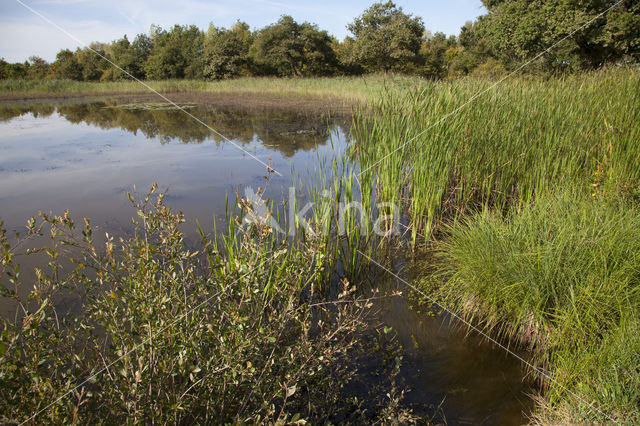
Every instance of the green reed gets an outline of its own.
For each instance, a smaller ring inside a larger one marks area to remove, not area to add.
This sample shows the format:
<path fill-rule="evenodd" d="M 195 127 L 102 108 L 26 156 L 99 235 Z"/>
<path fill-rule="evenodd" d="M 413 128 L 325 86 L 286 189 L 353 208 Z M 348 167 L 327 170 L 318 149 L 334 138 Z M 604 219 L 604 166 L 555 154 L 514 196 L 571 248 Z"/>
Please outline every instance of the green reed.
<path fill-rule="evenodd" d="M 359 164 L 361 186 L 376 189 L 371 204 L 382 201 L 397 203 L 408 217 L 413 245 L 422 243 L 439 253 L 430 267 L 440 269 L 440 275 L 424 277 L 450 307 L 512 347 L 526 345 L 532 353 L 532 362 L 549 373 L 554 381 L 543 378 L 544 392 L 534 416 L 543 423 L 598 423 L 615 421 L 632 424 L 640 420 L 640 396 L 638 360 L 640 322 L 638 277 L 640 172 L 640 76 L 635 69 L 611 69 L 557 79 L 515 78 L 494 86 L 489 81 L 468 79 L 451 82 L 423 82 L 405 90 L 389 90 L 366 110 L 357 111 L 351 133 L 356 141 L 350 153 Z"/>
<path fill-rule="evenodd" d="M 338 149 L 331 140 L 332 148 L 327 155 L 318 155 L 317 165 L 314 170 L 307 170 L 311 184 L 304 188 L 307 194 L 305 198 L 312 202 L 310 225 L 317 237 L 321 238 L 327 266 L 327 279 L 341 277 L 355 283 L 361 276 L 367 263 L 363 259 L 360 252 L 371 253 L 374 248 L 375 236 L 373 232 L 374 212 L 371 201 L 371 190 L 363 191 L 357 176 L 357 166 L 346 153 Z"/>
<path fill-rule="evenodd" d="M 453 82 L 426 82 L 406 91 L 389 91 L 368 110 L 359 112 L 354 119 L 353 136 L 357 141 L 353 153 L 363 171 L 362 181 L 375 186 L 378 199 L 390 202 L 405 202 L 412 222 L 414 243 L 419 233 L 428 238 L 444 217 L 455 217 L 471 208 L 490 206 L 502 209 L 511 204 L 525 204 L 554 185 L 576 186 L 592 183 L 596 179 L 619 185 L 634 184 L 640 176 L 640 147 L 637 143 L 640 125 L 635 117 L 640 116 L 640 75 L 630 70 L 608 70 L 592 74 L 553 80 L 519 79 L 505 81 L 493 89 L 487 81 L 469 79 Z M 476 94 L 485 90 L 489 91 L 465 105 Z"/>

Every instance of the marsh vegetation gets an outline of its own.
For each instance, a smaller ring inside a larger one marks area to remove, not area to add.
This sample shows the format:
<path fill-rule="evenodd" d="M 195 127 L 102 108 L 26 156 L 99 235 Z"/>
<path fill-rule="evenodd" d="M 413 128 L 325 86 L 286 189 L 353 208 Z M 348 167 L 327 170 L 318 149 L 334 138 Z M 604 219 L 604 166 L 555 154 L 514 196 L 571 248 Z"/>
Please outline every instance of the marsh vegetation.
<path fill-rule="evenodd" d="M 639 50 L 640 6 L 635 1 L 546 2 L 483 0 L 487 13 L 454 36 L 427 32 L 421 18 L 404 12 L 392 2 L 374 3 L 348 25 L 351 36 L 339 41 L 314 24 L 286 17 L 255 31 L 239 20 L 232 28 L 181 26 L 165 29 L 153 25 L 148 34 L 59 52 L 53 64 L 34 56 L 24 63 L 0 62 L 0 142 L 0 235 L 2 328 L 0 335 L 0 422 L 12 424 L 33 423 L 403 423 L 472 422 L 519 423 L 640 423 L 640 100 Z M 142 195 L 129 192 L 133 183 L 152 190 Z"/>
<path fill-rule="evenodd" d="M 636 71 L 612 70 L 558 80 L 519 79 L 503 83 L 472 103 L 465 102 L 489 87 L 487 82 L 471 80 L 453 83 L 430 83 L 401 94 L 390 94 L 375 105 L 373 114 L 357 115 L 352 132 L 358 142 L 351 148 L 358 161 L 363 192 L 374 191 L 376 199 L 404 205 L 413 247 L 426 245 L 431 272 L 422 279 L 423 288 L 449 308 L 512 348 L 529 348 L 543 392 L 538 418 L 545 422 L 610 422 L 635 423 L 638 419 L 638 359 L 637 328 L 639 323 L 637 222 L 640 197 L 640 129 L 636 118 L 640 112 L 640 80 Z"/>

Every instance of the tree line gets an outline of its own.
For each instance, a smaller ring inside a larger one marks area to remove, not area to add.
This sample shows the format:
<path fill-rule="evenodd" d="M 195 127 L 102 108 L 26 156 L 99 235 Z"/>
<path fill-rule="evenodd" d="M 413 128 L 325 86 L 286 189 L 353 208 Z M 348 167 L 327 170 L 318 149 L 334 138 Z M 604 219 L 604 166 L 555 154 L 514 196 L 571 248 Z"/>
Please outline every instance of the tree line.
<path fill-rule="evenodd" d="M 291 16 L 284 15 L 275 23 L 253 31 L 246 23 L 239 21 L 229 29 L 211 25 L 205 32 L 193 25 L 165 29 L 152 25 L 148 34 L 138 34 L 131 42 L 126 36 L 110 43 L 93 42 L 88 48 L 59 51 L 53 64 L 33 55 L 25 63 L 9 63 L 0 59 L 0 79 L 62 79 L 82 81 L 114 81 L 134 77 L 141 79 L 196 79 L 215 80 L 247 76 L 305 77 L 390 72 L 408 73 L 436 79 L 458 77 L 467 75 L 498 76 L 516 68 L 529 59 L 537 59 L 530 69 L 536 72 L 574 72 L 597 68 L 607 64 L 640 63 L 640 1 L 625 0 L 606 13 L 601 13 L 616 4 L 616 0 L 483 0 L 487 13 L 473 22 L 467 22 L 456 37 L 427 31 L 421 17 L 406 13 L 392 2 L 375 3 L 347 26 L 350 33 L 342 42 L 310 22 L 297 23 Z M 564 40 L 542 57 L 536 57 L 559 40 Z M 585 24 L 590 24 L 582 30 L 572 33 Z M 111 66 L 110 61 L 122 68 Z"/>

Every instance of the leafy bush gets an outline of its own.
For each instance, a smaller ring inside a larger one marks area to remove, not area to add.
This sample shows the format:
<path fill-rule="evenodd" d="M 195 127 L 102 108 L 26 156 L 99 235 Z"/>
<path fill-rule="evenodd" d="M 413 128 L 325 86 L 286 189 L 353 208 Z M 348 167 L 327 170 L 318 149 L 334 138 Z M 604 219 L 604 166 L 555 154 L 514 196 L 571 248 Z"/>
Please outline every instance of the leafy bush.
<path fill-rule="evenodd" d="M 3 318 L 0 339 L 0 420 L 9 424 L 31 420 L 49 423 L 153 423 L 296 422 L 303 416 L 320 421 L 341 415 L 340 409 L 349 410 L 340 389 L 351 377 L 345 360 L 353 345 L 352 333 L 362 325 L 368 302 L 357 299 L 346 281 L 339 298 L 323 303 L 314 298 L 313 287 L 323 275 L 322 246 L 311 238 L 289 249 L 263 228 L 242 223 L 242 215 L 230 223 L 227 234 L 221 239 L 202 237 L 202 251 L 191 251 L 185 244 L 179 225 L 185 220 L 163 204 L 163 194 L 154 195 L 155 188 L 136 207 L 135 233 L 117 240 L 109 236 L 99 244 L 87 219 L 80 230 L 68 215 L 50 217 L 41 213 L 39 221 L 30 219 L 27 236 L 17 243 L 11 243 L 4 230 L 0 234 L 4 296 L 12 298 L 19 311 L 16 321 Z M 36 280 L 27 300 L 21 300 L 20 248 L 26 240 L 32 246 L 46 235 L 50 242 L 41 248 L 28 250 L 29 254 L 44 253 L 49 261 L 47 271 L 36 270 Z M 83 296 L 79 312 L 62 312 L 56 302 L 70 294 Z"/>

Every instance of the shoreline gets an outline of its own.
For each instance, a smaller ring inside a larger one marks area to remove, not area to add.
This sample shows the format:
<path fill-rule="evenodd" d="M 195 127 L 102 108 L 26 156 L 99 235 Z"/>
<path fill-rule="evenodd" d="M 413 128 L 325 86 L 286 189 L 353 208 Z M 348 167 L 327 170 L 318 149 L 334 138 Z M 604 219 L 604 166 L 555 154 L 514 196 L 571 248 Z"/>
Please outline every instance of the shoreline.
<path fill-rule="evenodd" d="M 282 95 L 267 93 L 246 93 L 226 92 L 216 93 L 196 91 L 177 91 L 161 93 L 171 101 L 177 103 L 192 102 L 204 107 L 225 108 L 230 108 L 246 110 L 259 110 L 274 109 L 286 111 L 298 111 L 312 113 L 328 113 L 342 115 L 346 114 L 350 115 L 360 104 L 335 97 L 320 97 L 313 95 Z M 26 93 L 13 96 L 0 95 L 0 106 L 16 105 L 38 103 L 62 103 L 112 101 L 123 103 L 166 102 L 163 98 L 149 91 L 141 92 L 134 93 L 124 93 L 120 92 L 104 93 L 76 93 L 72 94 L 60 93 Z"/>
<path fill-rule="evenodd" d="M 187 80 L 172 80 L 138 81 L 126 80 L 111 82 L 81 82 L 69 80 L 0 80 L 0 101 L 47 98 L 61 98 L 95 96 L 135 96 L 150 93 L 146 85 L 163 94 L 189 93 L 207 94 L 225 96 L 239 96 L 297 97 L 301 96 L 322 99 L 330 98 L 337 99 L 351 103 L 369 100 L 379 94 L 386 84 L 397 84 L 402 87 L 419 83 L 423 79 L 413 76 L 386 74 L 375 74 L 362 77 L 337 77 L 297 78 L 251 77 L 217 81 Z"/>

